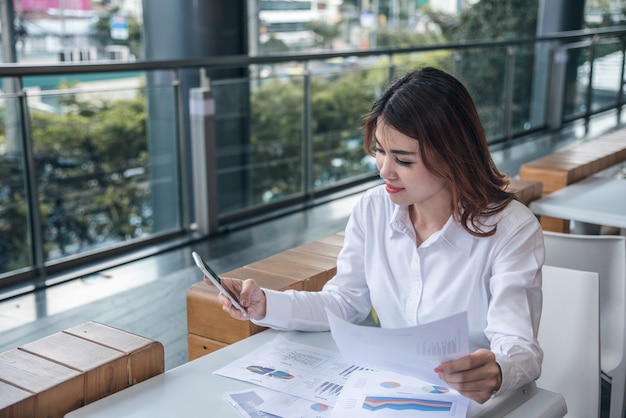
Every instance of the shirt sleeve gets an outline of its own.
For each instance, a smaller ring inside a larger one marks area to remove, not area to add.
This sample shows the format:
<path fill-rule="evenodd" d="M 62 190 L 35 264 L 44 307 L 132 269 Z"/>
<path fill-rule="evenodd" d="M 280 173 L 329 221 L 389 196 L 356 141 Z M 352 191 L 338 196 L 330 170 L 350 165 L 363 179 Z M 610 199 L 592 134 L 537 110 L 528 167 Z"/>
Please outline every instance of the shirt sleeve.
<path fill-rule="evenodd" d="M 340 318 L 353 323 L 359 323 L 365 319 L 371 310 L 371 302 L 369 296 L 369 290 L 365 279 L 363 258 L 364 250 L 364 232 L 360 225 L 360 201 L 355 207 L 345 229 L 344 244 L 337 258 L 337 274 L 325 284 L 324 288 L 318 292 L 288 290 L 280 292 L 263 288 L 267 299 L 265 319 L 252 321 L 256 324 L 280 330 L 325 331 L 329 329 L 325 308 L 327 307 Z"/>
<path fill-rule="evenodd" d="M 490 341 L 491 350 L 496 354 L 496 360 L 502 369 L 502 383 L 498 393 L 521 386 L 540 377 L 543 354 L 537 339 L 542 306 L 541 271 L 545 256 L 542 230 L 536 219 L 532 218 L 510 231 L 510 235 L 498 253 L 492 272 L 490 287 L 492 297 L 488 312 L 486 334 Z"/>

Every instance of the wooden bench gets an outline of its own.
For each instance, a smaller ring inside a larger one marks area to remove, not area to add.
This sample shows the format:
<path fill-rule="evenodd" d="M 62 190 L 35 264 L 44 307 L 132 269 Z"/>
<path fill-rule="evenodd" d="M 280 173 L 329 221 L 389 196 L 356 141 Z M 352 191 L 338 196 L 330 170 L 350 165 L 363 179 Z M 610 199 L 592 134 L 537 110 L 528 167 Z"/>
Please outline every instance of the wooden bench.
<path fill-rule="evenodd" d="M 520 178 L 509 178 L 509 184 L 506 190 L 513 192 L 516 196 L 517 200 L 528 206 L 528 204 L 534 200 L 539 199 L 542 195 L 543 185 L 540 181 L 519 179 Z"/>
<path fill-rule="evenodd" d="M 164 372 L 164 350 L 161 343 L 96 322 L 87 322 L 0 354 L 0 418 L 11 417 L 62 417 L 67 413 L 109 395 Z"/>
<path fill-rule="evenodd" d="M 581 144 L 577 146 L 548 155 L 524 164 L 520 168 L 520 178 L 526 180 L 539 181 L 543 183 L 543 194 L 547 195 L 568 185 L 574 183 L 626 160 L 626 129 L 620 129 Z M 561 219 L 542 216 L 541 221 L 544 230 L 559 232 L 569 232 L 569 221 Z"/>
<path fill-rule="evenodd" d="M 262 287 L 275 290 L 283 290 L 292 289 L 296 290 L 319 291 L 327 281 L 336 274 L 336 259 L 343 244 L 343 231 L 319 240 L 293 248 L 234 270 L 222 274 L 222 276 L 244 279 L 254 278 Z M 218 290 L 214 287 L 201 282 L 191 286 L 187 293 L 188 349 L 188 359 L 192 360 L 266 329 L 254 324 L 250 321 L 233 320 L 222 311 L 222 306 L 218 299 Z"/>
<path fill-rule="evenodd" d="M 336 274 L 336 259 L 343 244 L 343 231 L 319 240 L 287 250 L 270 257 L 222 274 L 223 276 L 244 279 L 253 278 L 263 287 L 275 290 L 284 290 L 289 289 L 315 291 L 321 290 L 325 283 Z M 218 292 L 215 287 L 199 282 L 191 286 L 187 293 L 188 349 L 188 359 L 192 360 L 266 329 L 255 325 L 249 321 L 237 321 L 224 314 L 218 299 Z M 542 196 L 542 184 L 537 181 L 511 179 L 508 189 L 514 192 L 519 200 L 526 204 Z"/>

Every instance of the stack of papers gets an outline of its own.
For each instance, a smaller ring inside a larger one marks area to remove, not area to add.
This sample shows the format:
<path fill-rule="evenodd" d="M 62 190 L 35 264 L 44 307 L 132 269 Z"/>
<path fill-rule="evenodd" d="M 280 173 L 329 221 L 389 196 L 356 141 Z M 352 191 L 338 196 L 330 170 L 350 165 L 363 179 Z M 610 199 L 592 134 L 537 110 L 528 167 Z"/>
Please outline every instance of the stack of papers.
<path fill-rule="evenodd" d="M 225 398 L 245 417 L 347 417 L 400 417 L 441 416 L 466 417 L 470 401 L 442 382 L 433 369 L 444 361 L 469 354 L 467 318 L 465 313 L 420 326 L 398 329 L 385 329 L 351 324 L 328 312 L 331 332 L 340 353 L 293 342 L 281 335 L 245 356 L 216 371 L 216 374 L 253 383 L 259 387 L 250 390 L 226 394 Z"/>

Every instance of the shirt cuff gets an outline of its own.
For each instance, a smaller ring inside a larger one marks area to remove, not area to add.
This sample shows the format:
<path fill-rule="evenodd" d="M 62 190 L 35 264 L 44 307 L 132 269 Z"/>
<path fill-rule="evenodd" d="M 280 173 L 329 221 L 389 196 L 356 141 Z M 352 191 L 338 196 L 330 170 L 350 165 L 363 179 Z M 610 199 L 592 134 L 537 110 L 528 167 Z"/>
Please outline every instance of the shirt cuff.
<path fill-rule="evenodd" d="M 289 297 L 285 293 L 290 291 L 279 291 L 263 288 L 266 300 L 266 314 L 264 318 L 260 320 L 250 320 L 256 325 L 278 329 L 287 329 L 288 322 L 291 315 L 291 302 Z"/>
<path fill-rule="evenodd" d="M 502 377 L 500 388 L 492 393 L 492 398 L 495 397 L 509 389 L 517 383 L 517 379 L 512 375 L 512 369 L 510 360 L 506 355 L 496 354 L 496 361 L 500 368 L 501 372 L 501 379 Z"/>

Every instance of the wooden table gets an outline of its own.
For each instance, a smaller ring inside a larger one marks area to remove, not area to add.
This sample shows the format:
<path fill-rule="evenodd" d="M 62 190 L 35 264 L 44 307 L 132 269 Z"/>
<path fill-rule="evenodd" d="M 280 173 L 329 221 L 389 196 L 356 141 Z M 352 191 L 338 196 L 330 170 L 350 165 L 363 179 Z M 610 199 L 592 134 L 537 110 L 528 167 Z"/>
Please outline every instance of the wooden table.
<path fill-rule="evenodd" d="M 160 375 L 67 414 L 65 418 L 91 418 L 130 417 L 134 418 L 185 417 L 207 416 L 224 418 L 239 417 L 238 413 L 222 399 L 222 393 L 247 389 L 255 386 L 249 383 L 214 375 L 214 371 L 255 349 L 274 338 L 280 331 L 267 330 L 252 336 L 166 372 Z M 565 416 L 566 408 L 563 396 L 557 393 L 536 387 L 534 383 L 487 403 L 488 410 L 475 411 L 468 416 L 496 416 L 510 418 L 559 418 Z M 296 342 L 336 351 L 336 346 L 329 332 L 304 333 L 300 332 L 281 332 L 288 338 Z"/>

